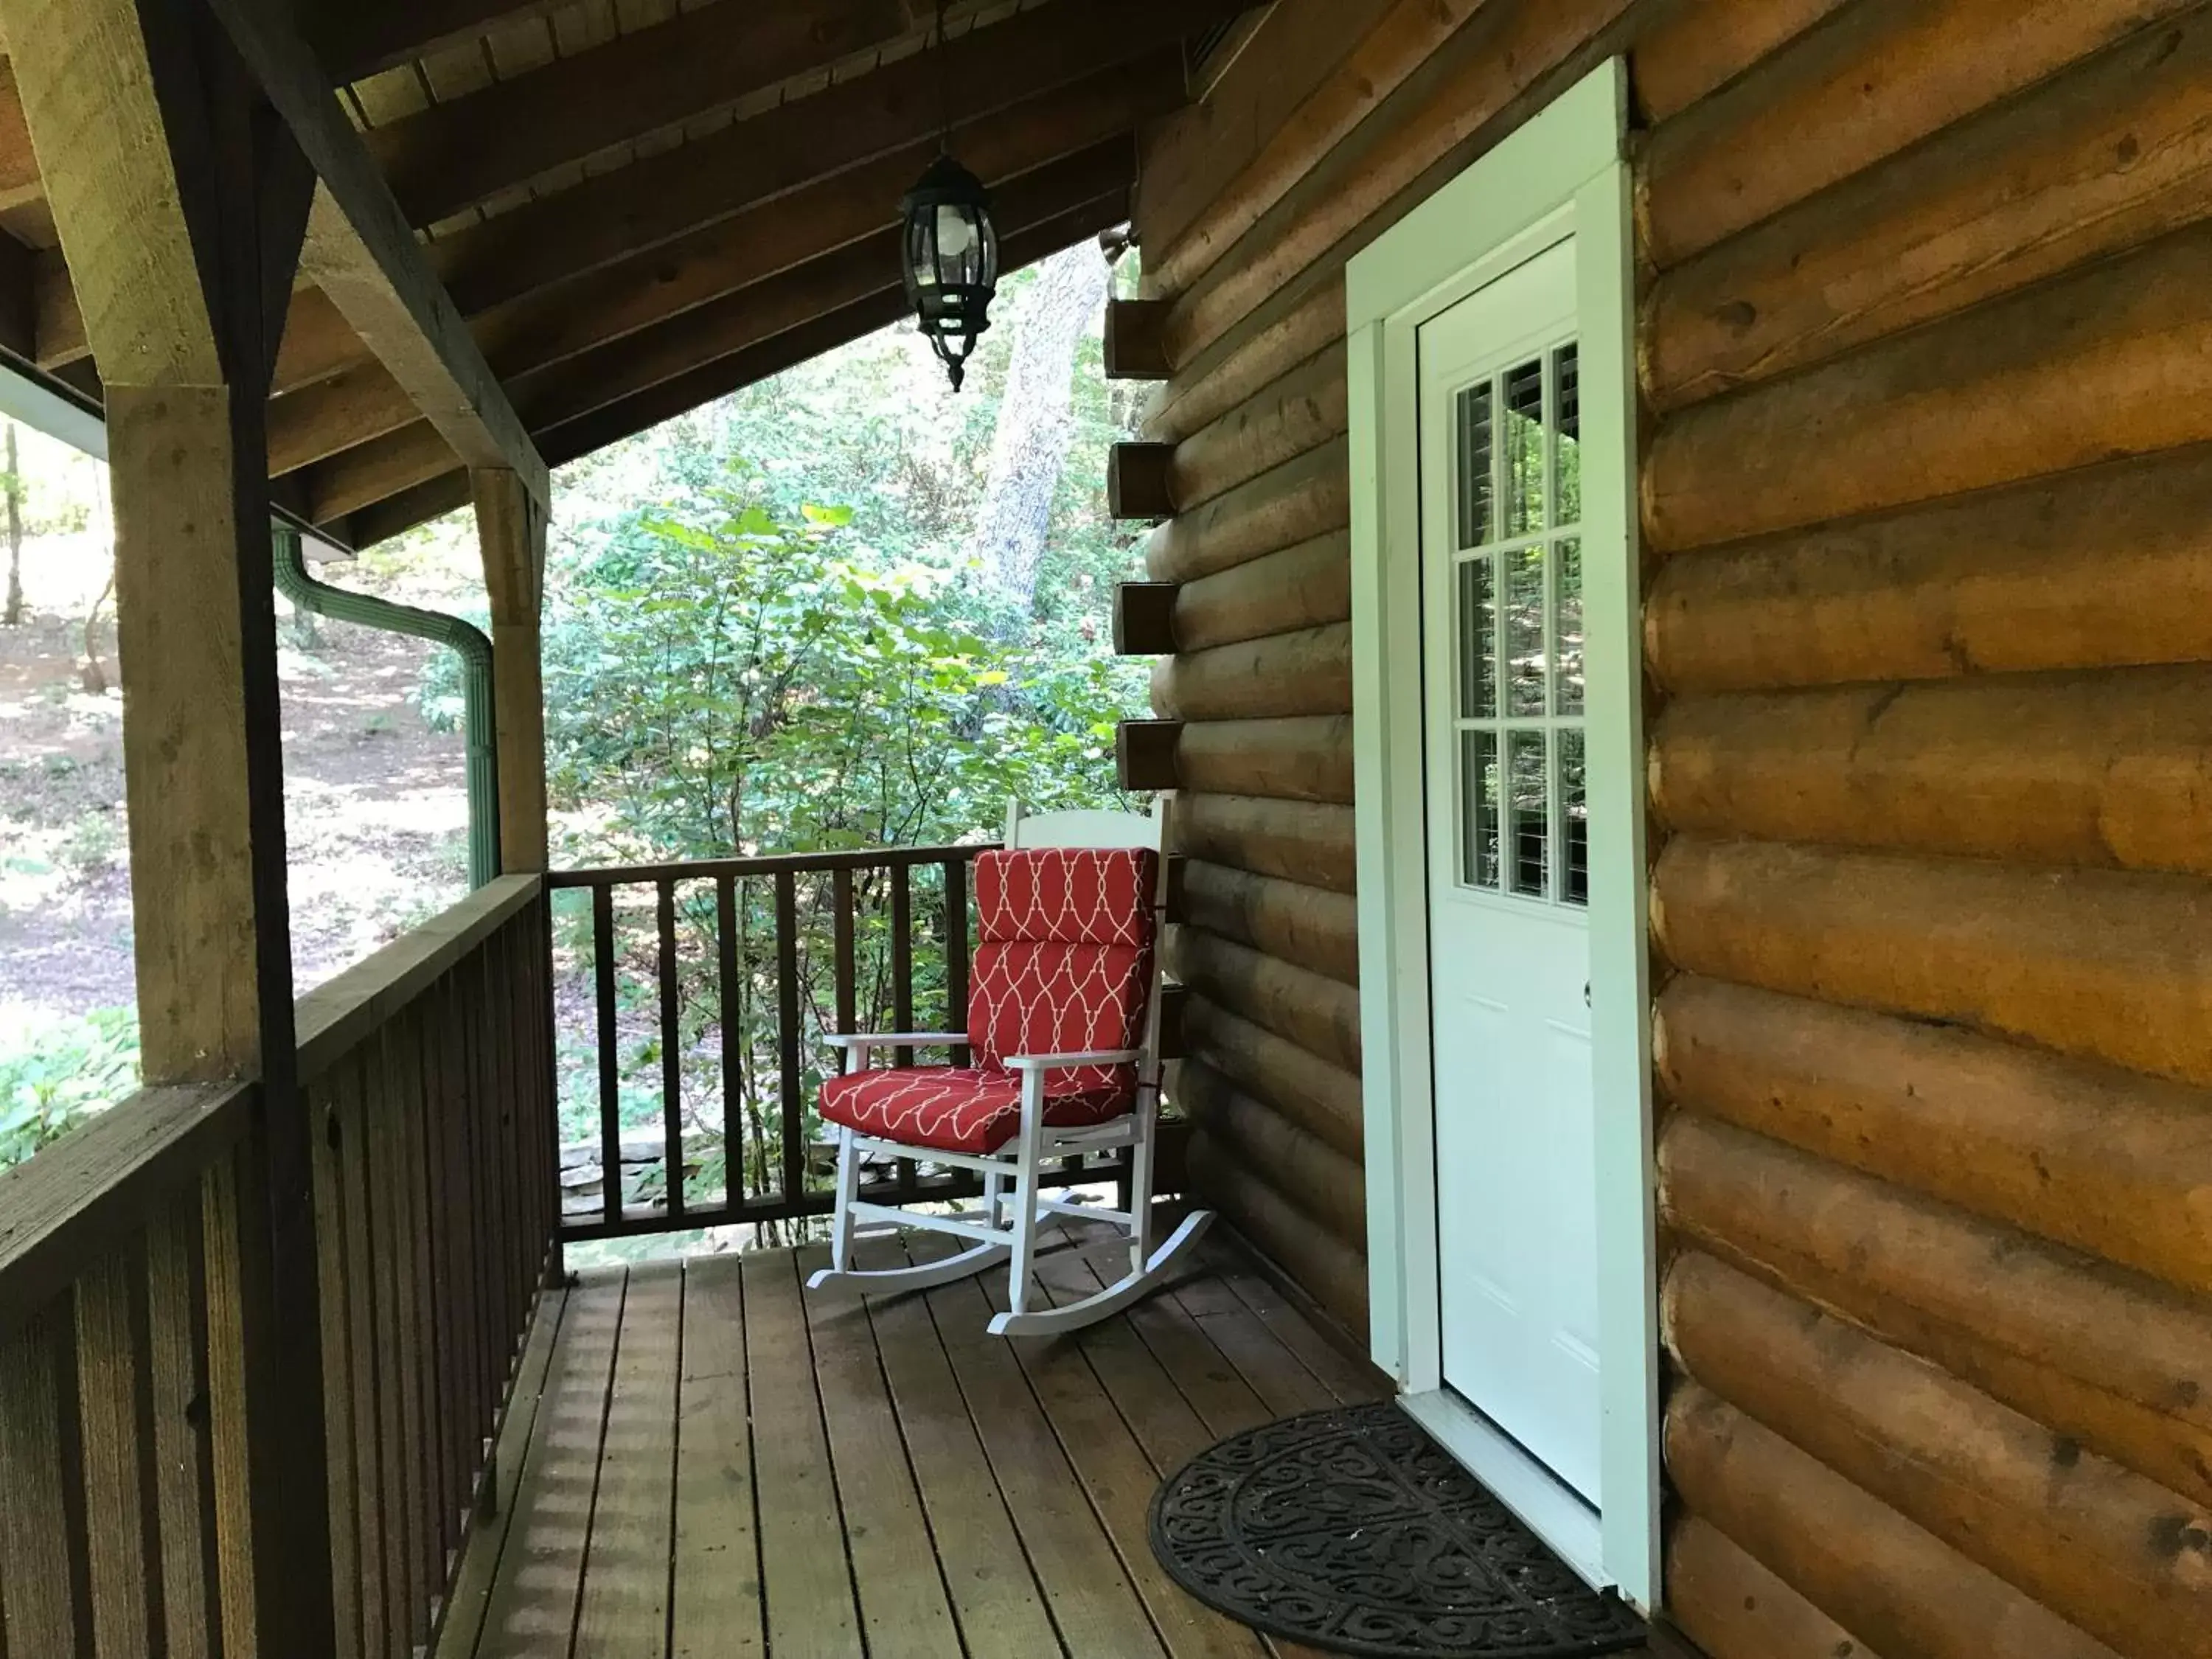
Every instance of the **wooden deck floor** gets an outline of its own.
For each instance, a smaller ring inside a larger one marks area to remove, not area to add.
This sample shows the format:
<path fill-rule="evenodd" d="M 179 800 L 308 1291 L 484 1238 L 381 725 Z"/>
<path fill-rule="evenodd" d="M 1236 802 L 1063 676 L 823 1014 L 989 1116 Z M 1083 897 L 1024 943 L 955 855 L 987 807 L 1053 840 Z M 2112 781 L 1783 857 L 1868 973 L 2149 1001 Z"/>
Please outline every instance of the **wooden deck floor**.
<path fill-rule="evenodd" d="M 528 1455 L 509 1478 L 505 1528 L 466 1564 L 439 1659 L 1306 1659 L 1311 1650 L 1262 1638 L 1190 1601 L 1155 1565 L 1145 1540 L 1147 1505 L 1158 1479 L 1218 1437 L 1285 1413 L 1376 1394 L 1376 1380 L 1322 1338 L 1231 1245 L 1209 1243 L 1199 1268 L 1172 1289 L 1071 1340 L 1010 1342 L 985 1334 L 1004 1274 L 917 1295 L 871 1299 L 804 1295 L 802 1279 L 826 1258 L 820 1248 L 592 1273 L 562 1299 L 526 1365 Z M 1043 1275 L 1053 1294 L 1073 1297 L 1097 1284 L 1079 1254 L 1062 1251 Z M 901 1246 L 886 1238 L 870 1246 L 879 1263 Z"/>

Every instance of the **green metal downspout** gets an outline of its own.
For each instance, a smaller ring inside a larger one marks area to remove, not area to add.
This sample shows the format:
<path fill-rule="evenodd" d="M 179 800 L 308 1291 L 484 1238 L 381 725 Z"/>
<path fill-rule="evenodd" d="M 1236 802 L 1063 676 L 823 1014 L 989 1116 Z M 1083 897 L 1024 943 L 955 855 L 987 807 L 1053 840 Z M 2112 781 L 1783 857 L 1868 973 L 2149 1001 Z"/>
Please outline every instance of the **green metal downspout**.
<path fill-rule="evenodd" d="M 313 577 L 307 568 L 301 535 L 295 527 L 279 523 L 274 528 L 276 588 L 296 606 L 325 617 L 384 631 L 428 640 L 453 649 L 461 658 L 469 817 L 469 873 L 471 888 L 482 887 L 499 876 L 500 848 L 492 644 L 482 631 L 462 620 L 333 586 Z"/>

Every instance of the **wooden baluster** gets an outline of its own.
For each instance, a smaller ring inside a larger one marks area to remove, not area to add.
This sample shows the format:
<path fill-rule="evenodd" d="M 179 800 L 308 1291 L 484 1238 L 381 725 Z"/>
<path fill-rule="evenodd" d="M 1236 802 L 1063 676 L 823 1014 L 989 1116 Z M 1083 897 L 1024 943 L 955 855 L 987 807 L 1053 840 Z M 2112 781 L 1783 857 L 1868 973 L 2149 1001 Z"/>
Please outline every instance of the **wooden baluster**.
<path fill-rule="evenodd" d="M 476 1421 L 471 1401 L 459 1383 L 467 1372 L 467 1335 L 460 1316 L 461 1275 L 457 1243 L 463 1224 L 458 1211 L 464 1196 L 466 1166 L 454 1158 L 449 1088 L 443 1062 L 450 976 L 434 983 L 416 1006 L 423 1094 L 422 1119 L 425 1203 L 429 1223 L 426 1230 L 433 1295 L 431 1305 L 434 1346 L 430 1392 L 439 1423 L 438 1474 L 440 1538 L 447 1552 L 459 1547 L 469 1498 L 470 1448 Z"/>
<path fill-rule="evenodd" d="M 783 1203 L 787 1213 L 794 1213 L 804 1192 L 806 1160 L 800 1069 L 800 1032 L 795 875 L 788 869 L 778 871 L 775 878 L 776 926 L 779 1054 L 783 1175 Z"/>
<path fill-rule="evenodd" d="M 0 1340 L 0 1487 L 7 1495 L 0 1508 L 0 1600 L 4 1600 L 10 1653 L 65 1655 L 81 1651 L 80 1638 L 91 1635 L 72 1543 L 80 1533 L 70 1520 L 63 1430 L 61 1364 L 69 1337 L 66 1302 L 46 1310 Z"/>
<path fill-rule="evenodd" d="M 833 872 L 834 976 L 837 1030 L 848 1035 L 858 1030 L 854 881 L 851 868 L 841 866 Z"/>
<path fill-rule="evenodd" d="M 416 1495 L 414 1537 L 423 1592 L 411 1610 L 416 1644 L 427 1644 L 431 1633 L 431 1602 L 445 1589 L 447 1543 L 441 1460 L 443 1414 L 438 1409 L 434 1380 L 438 1352 L 434 1321 L 437 1297 L 429 1254 L 434 1222 L 428 1208 L 421 1013 L 412 1004 L 386 1029 L 388 1106 L 395 1115 L 396 1186 L 404 1226 L 398 1266 L 409 1346 L 406 1404 L 411 1437 L 408 1449 L 411 1488 Z"/>
<path fill-rule="evenodd" d="M 143 1505 L 145 1456 L 138 1407 L 140 1355 L 133 1306 L 144 1269 L 137 1237 L 106 1255 L 79 1279 L 74 1292 L 76 1401 L 82 1456 L 82 1532 L 88 1544 L 89 1601 L 97 1652 L 133 1655 L 148 1651 L 151 1630 L 147 1520 Z"/>
<path fill-rule="evenodd" d="M 592 888 L 597 1011 L 604 1220 L 611 1224 L 620 1221 L 623 1215 L 616 1013 L 615 946 L 611 885 L 598 884 Z"/>
<path fill-rule="evenodd" d="M 726 1176 L 724 1210 L 732 1219 L 744 1201 L 746 1149 L 744 1094 L 744 1058 L 738 990 L 740 982 L 738 944 L 737 881 L 726 873 L 717 878 L 718 994 Z"/>
<path fill-rule="evenodd" d="M 912 897 L 910 866 L 896 861 L 890 866 L 892 981 L 894 1001 L 893 1028 L 901 1033 L 915 1030 Z M 901 1158 L 896 1169 L 899 1201 L 905 1201 L 915 1195 L 918 1173 L 915 1159 Z M 915 1051 L 903 1048 L 893 1052 L 890 1063 L 902 1069 L 915 1065 Z"/>
<path fill-rule="evenodd" d="M 968 1030 L 968 1004 L 969 993 L 969 865 L 965 857 L 946 860 L 942 866 L 945 890 L 945 945 L 946 955 L 946 1013 L 942 1030 Z M 971 1064 L 971 1049 L 965 1043 L 952 1049 L 952 1063 L 958 1067 Z"/>
<path fill-rule="evenodd" d="M 215 1608 L 207 1565 L 213 1505 L 212 1467 L 204 1406 L 208 1385 L 204 1345 L 205 1287 L 198 1193 L 196 1186 L 163 1207 L 149 1222 L 147 1237 L 147 1315 L 155 1472 L 153 1487 L 169 1659 L 212 1659 Z M 356 1659 L 358 1636 L 358 1551 L 349 1547 L 345 1555 L 356 1605 L 356 1623 L 339 1631 L 340 1659 Z M 349 1443 L 337 1464 L 351 1470 L 351 1448 Z M 342 1322 L 345 1305 L 341 1296 L 336 1308 Z M 349 1515 L 355 1503 L 349 1490 Z"/>
<path fill-rule="evenodd" d="M 327 1079 L 318 1082 L 304 1100 L 314 1133 L 313 1169 L 325 1401 L 325 1435 L 331 1504 L 335 1623 L 339 1655 L 349 1659 L 360 1653 L 362 1589 L 358 1522 L 360 1503 L 355 1480 L 355 1398 L 346 1310 L 349 1291 L 342 1164 L 343 1130 Z M 157 1473 L 165 1476 L 172 1449 L 160 1442 L 160 1420 L 167 1389 L 156 1371 Z M 157 1240 L 149 1249 L 149 1300 L 157 1279 L 175 1274 L 175 1267 L 156 1267 L 162 1247 Z M 175 1558 L 164 1539 L 165 1597 L 167 1571 Z"/>
<path fill-rule="evenodd" d="M 668 1216 L 674 1221 L 685 1214 L 684 1136 L 683 1133 L 679 966 L 677 945 L 674 879 L 664 876 L 657 884 L 658 971 L 662 1071 L 665 1189 Z"/>

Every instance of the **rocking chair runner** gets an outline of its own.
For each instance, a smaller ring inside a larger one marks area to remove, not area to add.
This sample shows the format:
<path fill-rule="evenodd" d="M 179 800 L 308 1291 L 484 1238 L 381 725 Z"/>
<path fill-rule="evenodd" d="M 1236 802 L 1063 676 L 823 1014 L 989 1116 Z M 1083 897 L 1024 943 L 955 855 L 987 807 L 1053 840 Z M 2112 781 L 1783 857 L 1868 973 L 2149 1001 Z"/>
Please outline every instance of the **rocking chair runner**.
<path fill-rule="evenodd" d="M 980 854 L 974 869 L 980 924 L 966 1033 L 848 1034 L 830 1037 L 847 1065 L 822 1088 L 822 1115 L 840 1128 L 832 1266 L 811 1277 L 810 1289 L 854 1284 L 884 1291 L 947 1284 L 1012 1261 L 1008 1309 L 989 1322 L 994 1334 L 1041 1334 L 1077 1328 L 1104 1318 L 1142 1296 L 1196 1240 L 1212 1218 L 1194 1212 L 1164 1245 L 1152 1249 L 1150 1216 L 1160 1074 L 1156 921 L 1162 898 L 1159 819 L 1096 812 L 1025 817 L 1018 805 L 1010 816 L 1006 849 Z M 1110 1223 L 1129 1237 L 1130 1271 L 1101 1292 L 1068 1306 L 1032 1311 L 1030 1282 L 1042 1227 L 1069 1215 Z M 916 1157 L 977 1171 L 983 1176 L 984 1206 L 944 1217 L 860 1200 L 860 1166 L 872 1155 Z M 1044 1197 L 1038 1173 L 1051 1160 L 1125 1146 L 1132 1150 L 1129 1210 L 1110 1210 Z M 967 1238 L 974 1247 L 945 1261 L 904 1269 L 858 1272 L 850 1266 L 855 1226 L 860 1220 L 888 1220 Z M 971 1046 L 974 1065 L 870 1071 L 873 1049 Z"/>

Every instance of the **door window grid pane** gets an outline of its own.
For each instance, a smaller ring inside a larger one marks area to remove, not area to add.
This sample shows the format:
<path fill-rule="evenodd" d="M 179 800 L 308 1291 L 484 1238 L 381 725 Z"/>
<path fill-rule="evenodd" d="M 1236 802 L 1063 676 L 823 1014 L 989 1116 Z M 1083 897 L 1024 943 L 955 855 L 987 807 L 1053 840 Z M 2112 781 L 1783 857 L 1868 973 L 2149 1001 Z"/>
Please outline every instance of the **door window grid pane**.
<path fill-rule="evenodd" d="M 1510 730 L 1507 735 L 1506 824 L 1511 891 L 1525 896 L 1539 898 L 1547 896 L 1551 806 L 1547 732 L 1540 728 Z"/>
<path fill-rule="evenodd" d="M 1458 463 L 1460 473 L 1458 545 L 1462 549 L 1481 546 L 1492 539 L 1495 462 L 1492 414 L 1494 386 L 1487 380 L 1461 393 L 1459 417 L 1461 440 Z"/>
<path fill-rule="evenodd" d="M 1498 737 L 1494 732 L 1477 730 L 1462 733 L 1462 881 L 1469 886 L 1497 890 L 1500 878 L 1499 781 L 1498 775 Z"/>
<path fill-rule="evenodd" d="M 1563 717 L 1578 717 L 1585 713 L 1585 676 L 1582 552 L 1580 538 L 1568 538 L 1557 543 L 1551 562 L 1553 581 L 1553 713 Z"/>
<path fill-rule="evenodd" d="M 1494 719 L 1498 704 L 1497 620 L 1493 556 L 1480 554 L 1460 567 L 1459 588 L 1460 714 L 1462 719 Z"/>
<path fill-rule="evenodd" d="M 1545 362 L 1540 358 L 1508 371 L 1502 381 L 1502 447 L 1504 534 L 1510 538 L 1545 529 L 1547 450 L 1545 412 Z"/>
<path fill-rule="evenodd" d="M 1589 834 L 1584 732 L 1579 728 L 1562 728 L 1559 734 L 1560 873 L 1559 889 L 1563 903 L 1586 908 L 1589 902 Z"/>
<path fill-rule="evenodd" d="M 1540 542 L 1504 553 L 1504 622 L 1507 713 L 1515 715 L 1542 715 L 1546 711 L 1546 573 L 1548 549 Z"/>
<path fill-rule="evenodd" d="M 1553 353 L 1554 390 L 1554 525 L 1565 529 L 1581 523 L 1581 498 L 1578 344 L 1571 343 Z"/>

